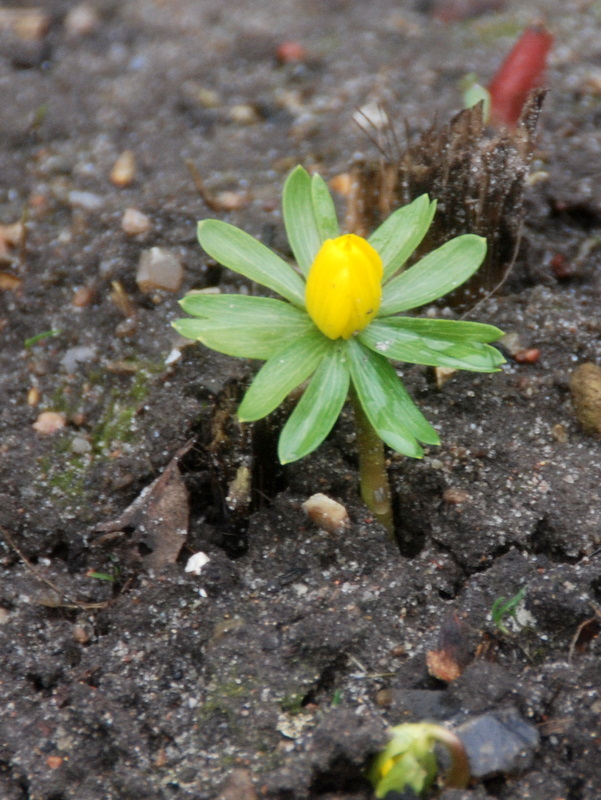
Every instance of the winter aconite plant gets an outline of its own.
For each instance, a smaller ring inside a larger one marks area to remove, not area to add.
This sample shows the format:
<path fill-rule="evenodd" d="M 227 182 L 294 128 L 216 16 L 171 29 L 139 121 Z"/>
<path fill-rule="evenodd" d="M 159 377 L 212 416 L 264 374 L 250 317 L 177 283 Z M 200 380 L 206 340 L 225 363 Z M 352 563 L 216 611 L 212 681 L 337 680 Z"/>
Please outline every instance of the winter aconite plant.
<path fill-rule="evenodd" d="M 350 393 L 356 417 L 362 496 L 375 515 L 392 531 L 392 519 L 383 444 L 409 457 L 423 456 L 421 444 L 439 445 L 439 436 L 410 398 L 391 361 L 489 372 L 496 371 L 504 359 L 497 350 L 487 344 L 503 335 L 496 327 L 478 323 L 399 316 L 405 312 L 431 302 L 459 286 L 477 270 L 487 252 L 484 238 L 469 234 L 452 239 L 403 272 L 404 265 L 426 235 L 436 209 L 426 194 L 392 214 L 367 240 L 351 233 L 341 236 L 332 198 L 323 179 L 298 167 L 288 176 L 283 193 L 284 224 L 298 270 L 235 226 L 216 220 L 204 220 L 198 224 L 198 239 L 205 251 L 220 263 L 284 298 L 191 292 L 180 303 L 191 317 L 172 323 L 179 333 L 227 355 L 266 361 L 249 387 L 237 413 L 241 422 L 252 422 L 268 415 L 296 388 L 309 382 L 280 434 L 278 452 L 281 463 L 294 462 L 315 450 L 330 433 Z"/>
<path fill-rule="evenodd" d="M 435 723 L 420 722 L 422 723 L 405 723 L 390 729 L 390 740 L 382 752 L 378 755 L 369 769 L 368 776 L 373 785 L 377 798 L 385 798 L 391 791 L 407 796 L 408 790 L 413 797 L 419 797 L 431 787 L 439 771 L 435 749 L 435 745 L 443 745 L 451 761 L 443 784 L 448 788 L 464 788 L 468 785 L 470 778 L 469 764 L 463 744 L 455 733 Z"/>

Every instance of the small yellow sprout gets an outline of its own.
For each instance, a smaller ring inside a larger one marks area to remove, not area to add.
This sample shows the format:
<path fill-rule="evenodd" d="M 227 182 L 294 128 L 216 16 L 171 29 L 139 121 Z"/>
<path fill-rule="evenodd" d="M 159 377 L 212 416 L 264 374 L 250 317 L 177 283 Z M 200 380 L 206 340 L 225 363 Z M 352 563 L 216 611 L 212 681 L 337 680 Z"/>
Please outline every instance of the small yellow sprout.
<path fill-rule="evenodd" d="M 380 254 L 364 239 L 352 233 L 324 241 L 315 258 L 308 275 L 305 300 L 308 313 L 319 330 L 332 340 L 340 338 L 348 339 L 355 333 L 364 329 L 374 318 L 380 306 L 382 291 L 383 263 Z"/>
<path fill-rule="evenodd" d="M 438 773 L 438 763 L 435 751 L 436 743 L 446 747 L 451 763 L 444 780 L 444 785 L 449 788 L 466 788 L 470 779 L 470 768 L 466 753 L 462 742 L 455 733 L 435 723 L 420 722 L 422 723 L 405 723 L 390 729 L 391 737 L 386 747 L 375 759 L 368 773 L 368 777 L 374 786 L 376 798 L 385 798 L 390 791 L 404 793 L 409 787 L 415 796 L 421 795 L 431 787 Z"/>

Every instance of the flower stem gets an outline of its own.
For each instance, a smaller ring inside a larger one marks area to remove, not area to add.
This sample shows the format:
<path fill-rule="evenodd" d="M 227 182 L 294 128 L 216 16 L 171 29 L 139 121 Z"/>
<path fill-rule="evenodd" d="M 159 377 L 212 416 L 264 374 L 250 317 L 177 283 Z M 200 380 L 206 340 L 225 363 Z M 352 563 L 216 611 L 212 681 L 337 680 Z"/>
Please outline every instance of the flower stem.
<path fill-rule="evenodd" d="M 394 539 L 394 525 L 391 501 L 391 494 L 386 465 L 384 450 L 384 444 L 369 421 L 354 390 L 351 390 L 351 397 L 355 419 L 359 464 L 360 486 L 362 499 L 373 514 L 377 521 L 385 527 L 390 536 Z"/>
<path fill-rule="evenodd" d="M 449 730 L 433 723 L 430 727 L 430 732 L 431 738 L 444 746 L 447 750 L 451 758 L 451 765 L 446 774 L 444 784 L 448 788 L 457 788 L 461 789 L 468 786 L 470 779 L 470 767 L 466 752 L 462 742 L 456 734 Z"/>

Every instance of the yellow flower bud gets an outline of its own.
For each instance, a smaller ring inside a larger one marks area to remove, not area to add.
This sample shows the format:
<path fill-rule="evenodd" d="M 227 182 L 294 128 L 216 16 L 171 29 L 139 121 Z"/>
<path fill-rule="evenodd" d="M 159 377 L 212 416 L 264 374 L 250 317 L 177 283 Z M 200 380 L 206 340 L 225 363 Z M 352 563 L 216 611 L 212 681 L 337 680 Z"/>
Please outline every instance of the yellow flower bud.
<path fill-rule="evenodd" d="M 308 313 L 317 327 L 330 339 L 349 338 L 356 332 L 365 328 L 376 315 L 381 302 L 383 265 L 379 254 L 366 240 L 352 233 L 333 239 L 326 240 L 320 248 L 308 274 L 305 299 Z"/>
<path fill-rule="evenodd" d="M 380 778 L 384 778 L 390 771 L 396 763 L 397 763 L 401 756 L 399 755 L 392 758 L 389 758 L 381 764 L 380 769 Z"/>

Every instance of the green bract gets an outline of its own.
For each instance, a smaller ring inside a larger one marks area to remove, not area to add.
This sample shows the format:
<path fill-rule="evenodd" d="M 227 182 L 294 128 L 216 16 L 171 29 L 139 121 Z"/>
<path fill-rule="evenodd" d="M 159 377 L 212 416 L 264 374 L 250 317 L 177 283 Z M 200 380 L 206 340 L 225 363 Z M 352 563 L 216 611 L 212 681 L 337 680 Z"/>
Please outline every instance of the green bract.
<path fill-rule="evenodd" d="M 377 756 L 368 773 L 368 777 L 374 787 L 376 797 L 383 798 L 391 791 L 403 792 L 409 786 L 416 795 L 420 795 L 431 786 L 437 774 L 438 766 L 429 724 L 407 723 L 391 730 L 391 738 L 384 750 Z"/>
<path fill-rule="evenodd" d="M 340 236 L 333 200 L 323 179 L 298 167 L 288 176 L 283 193 L 284 226 L 301 274 L 273 252 L 241 230 L 219 220 L 205 220 L 198 224 L 198 239 L 205 251 L 219 263 L 280 295 L 284 300 L 249 296 L 189 293 L 180 304 L 191 317 L 172 323 L 179 333 L 227 355 L 265 360 L 239 407 L 239 419 L 245 423 L 268 415 L 296 388 L 309 379 L 309 384 L 281 432 L 278 453 L 282 463 L 296 461 L 316 449 L 331 431 L 345 402 L 351 383 L 367 418 L 381 439 L 393 449 L 414 458 L 424 455 L 420 443 L 439 444 L 439 436 L 409 397 L 390 360 L 484 372 L 495 372 L 504 361 L 498 350 L 488 345 L 503 334 L 493 326 L 478 323 L 409 317 L 396 315 L 431 302 L 459 286 L 477 270 L 485 256 L 486 244 L 483 238 L 469 234 L 454 238 L 402 273 L 406 260 L 422 241 L 435 213 L 435 204 L 425 194 L 391 215 L 369 238 L 368 243 L 378 252 L 383 264 L 382 300 L 376 316 L 364 329 L 349 338 L 330 339 L 317 328 L 305 307 L 305 280 L 324 241 Z"/>

